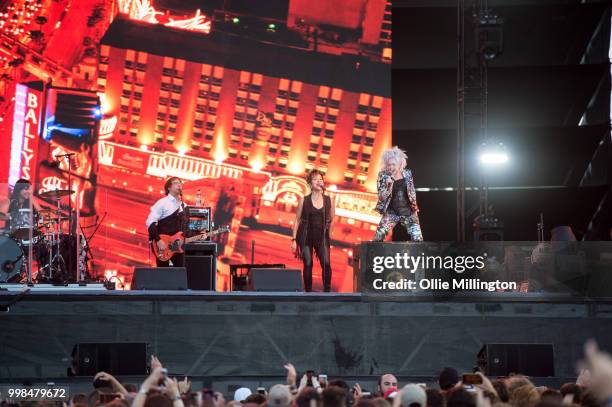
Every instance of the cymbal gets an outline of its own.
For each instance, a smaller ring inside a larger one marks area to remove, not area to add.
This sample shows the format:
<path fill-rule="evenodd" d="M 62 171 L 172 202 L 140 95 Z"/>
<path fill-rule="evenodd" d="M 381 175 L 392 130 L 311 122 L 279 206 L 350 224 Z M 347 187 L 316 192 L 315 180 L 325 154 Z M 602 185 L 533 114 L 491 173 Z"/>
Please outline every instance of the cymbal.
<path fill-rule="evenodd" d="M 44 192 L 40 194 L 40 197 L 43 198 L 59 199 L 62 197 L 70 195 L 74 193 L 74 191 L 70 190 L 61 190 L 57 189 L 59 190 L 53 190 Z"/>

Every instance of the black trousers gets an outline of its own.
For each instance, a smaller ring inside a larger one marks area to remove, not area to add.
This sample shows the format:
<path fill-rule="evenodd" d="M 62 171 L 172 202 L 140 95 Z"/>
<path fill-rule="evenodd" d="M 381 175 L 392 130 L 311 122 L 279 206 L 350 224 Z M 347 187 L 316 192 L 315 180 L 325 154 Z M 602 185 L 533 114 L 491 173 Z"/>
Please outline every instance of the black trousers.
<path fill-rule="evenodd" d="M 303 274 L 304 288 L 306 292 L 312 291 L 312 280 L 313 258 L 313 249 L 319 259 L 322 271 L 322 277 L 324 289 L 325 292 L 329 292 L 331 288 L 331 276 L 332 274 L 330 262 L 330 256 L 327 247 L 322 240 L 320 242 L 307 244 L 303 248 L 302 252 L 303 268 Z"/>

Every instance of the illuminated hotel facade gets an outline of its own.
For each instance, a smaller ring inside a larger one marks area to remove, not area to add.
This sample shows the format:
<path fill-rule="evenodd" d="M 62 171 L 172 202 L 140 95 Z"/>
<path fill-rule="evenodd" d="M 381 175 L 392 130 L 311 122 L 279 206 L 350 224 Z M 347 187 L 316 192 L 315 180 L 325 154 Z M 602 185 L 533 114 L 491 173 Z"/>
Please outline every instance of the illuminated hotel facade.
<path fill-rule="evenodd" d="M 327 182 L 348 189 L 373 192 L 381 154 L 391 143 L 390 65 L 357 58 L 325 54 L 233 38 L 214 32 L 208 36 L 118 18 L 113 22 L 102 41 L 99 60 L 98 87 L 104 94 L 103 108 L 106 116 L 119 118 L 112 137 L 116 143 L 153 151 L 168 151 L 266 171 L 276 175 L 303 175 L 308 169 L 317 168 L 325 172 Z M 257 134 L 257 112 L 266 112 L 272 119 L 272 129 L 266 134 Z"/>

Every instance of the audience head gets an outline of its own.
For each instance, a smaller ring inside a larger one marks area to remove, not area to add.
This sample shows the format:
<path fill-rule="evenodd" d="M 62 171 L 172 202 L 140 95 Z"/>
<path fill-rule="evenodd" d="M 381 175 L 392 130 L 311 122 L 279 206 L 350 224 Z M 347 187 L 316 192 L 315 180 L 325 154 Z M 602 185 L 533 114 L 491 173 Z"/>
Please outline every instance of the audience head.
<path fill-rule="evenodd" d="M 377 397 L 372 399 L 372 403 L 374 407 L 391 407 L 391 405 L 385 398 L 381 397 Z"/>
<path fill-rule="evenodd" d="M 173 403 L 168 397 L 160 393 L 154 393 L 148 395 L 144 404 L 144 407 L 172 407 Z"/>
<path fill-rule="evenodd" d="M 531 407 L 535 405 L 540 399 L 540 395 L 536 388 L 531 384 L 527 384 L 514 389 L 510 394 L 510 404 L 516 407 Z"/>
<path fill-rule="evenodd" d="M 267 397 L 262 394 L 258 393 L 253 393 L 250 395 L 244 400 L 245 404 L 248 403 L 262 404 L 266 402 L 266 398 Z"/>
<path fill-rule="evenodd" d="M 581 407 L 599 407 L 603 404 L 601 402 L 591 390 L 587 390 L 581 394 Z"/>
<path fill-rule="evenodd" d="M 290 407 L 292 402 L 292 398 L 291 393 L 287 385 L 278 384 L 271 387 L 269 391 L 267 399 L 267 403 L 268 407 Z"/>
<path fill-rule="evenodd" d="M 510 395 L 518 388 L 523 386 L 525 385 L 529 385 L 533 386 L 533 384 L 526 376 L 520 375 L 516 375 L 511 377 L 506 380 L 506 384 Z"/>
<path fill-rule="evenodd" d="M 492 384 L 496 391 L 500 400 L 500 402 L 504 403 L 508 403 L 509 401 L 509 392 L 508 388 L 506 384 L 503 380 L 494 380 L 493 379 Z"/>
<path fill-rule="evenodd" d="M 102 394 L 99 390 L 95 389 L 87 396 L 87 403 L 89 407 L 93 407 L 97 404 L 98 404 L 100 398 L 100 394 Z"/>
<path fill-rule="evenodd" d="M 556 390 L 548 388 L 547 387 L 540 395 L 540 399 L 541 403 L 554 403 L 561 404 L 563 398 L 560 392 Z"/>
<path fill-rule="evenodd" d="M 96 378 L 93 382 L 93 388 L 98 391 L 102 394 L 107 394 L 114 393 L 114 389 L 112 384 L 110 381 L 100 378 Z"/>
<path fill-rule="evenodd" d="M 463 388 L 455 388 L 448 393 L 446 405 L 448 407 L 476 407 L 476 403 L 475 398 L 472 393 Z"/>
<path fill-rule="evenodd" d="M 78 404 L 81 405 L 87 405 L 88 403 L 88 396 L 82 393 L 78 393 L 71 396 L 70 405 L 73 406 Z"/>
<path fill-rule="evenodd" d="M 562 404 L 559 402 L 554 402 L 549 400 L 547 401 L 541 400 L 535 404 L 534 405 L 533 407 L 562 407 Z"/>
<path fill-rule="evenodd" d="M 320 394 L 319 394 L 317 390 L 311 387 L 305 387 L 299 394 L 296 399 L 296 403 L 297 407 L 320 407 L 322 403 L 322 398 Z"/>
<path fill-rule="evenodd" d="M 359 399 L 358 400 L 354 405 L 353 403 L 353 407 L 374 407 L 376 406 L 372 400 L 373 399 L 363 397 Z"/>
<path fill-rule="evenodd" d="M 425 390 L 427 398 L 427 407 L 445 407 L 445 399 L 441 391 L 437 389 L 429 388 Z"/>
<path fill-rule="evenodd" d="M 396 377 L 392 374 L 387 373 L 380 376 L 378 384 L 380 394 L 383 395 L 391 388 L 397 388 L 398 384 L 398 381 Z"/>
<path fill-rule="evenodd" d="M 332 380 L 329 384 L 329 386 L 333 386 L 338 387 L 347 391 L 350 389 L 350 388 L 345 380 L 339 379 L 334 379 L 336 380 Z"/>
<path fill-rule="evenodd" d="M 347 401 L 348 390 L 334 385 L 329 384 L 331 385 L 325 389 L 322 393 L 323 407 L 346 407 Z"/>
<path fill-rule="evenodd" d="M 234 401 L 243 402 L 252 394 L 251 390 L 245 387 L 242 387 L 237 389 L 234 393 Z"/>
<path fill-rule="evenodd" d="M 560 393 L 563 399 L 566 395 L 570 394 L 574 395 L 573 396 L 572 402 L 576 404 L 580 404 L 581 400 L 582 392 L 582 387 L 574 383 L 566 383 L 562 385 L 560 389 Z"/>
<path fill-rule="evenodd" d="M 122 398 L 115 398 L 115 399 L 108 403 L 104 404 L 105 407 L 129 407 L 132 405 L 128 401 Z"/>
<path fill-rule="evenodd" d="M 394 399 L 393 407 L 427 407 L 427 396 L 424 389 L 420 386 L 415 384 L 407 384 L 400 390 L 398 395 Z"/>
<path fill-rule="evenodd" d="M 458 371 L 452 368 L 446 367 L 439 372 L 438 379 L 438 383 L 442 391 L 447 391 L 453 388 L 459 381 L 459 375 Z"/>

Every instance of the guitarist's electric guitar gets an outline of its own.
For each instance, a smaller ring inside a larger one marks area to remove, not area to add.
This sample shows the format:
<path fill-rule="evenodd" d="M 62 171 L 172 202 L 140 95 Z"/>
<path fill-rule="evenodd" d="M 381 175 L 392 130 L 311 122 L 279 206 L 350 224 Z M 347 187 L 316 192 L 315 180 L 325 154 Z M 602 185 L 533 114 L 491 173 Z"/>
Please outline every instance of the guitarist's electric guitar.
<path fill-rule="evenodd" d="M 208 238 L 220 234 L 229 232 L 229 226 L 224 226 L 210 232 L 206 232 L 192 237 L 185 238 L 182 231 L 172 235 L 160 234 L 160 240 L 164 242 L 167 246 L 164 251 L 160 251 L 155 241 L 151 244 L 153 252 L 158 259 L 162 261 L 168 261 L 175 253 L 183 253 L 184 244 Z"/>

